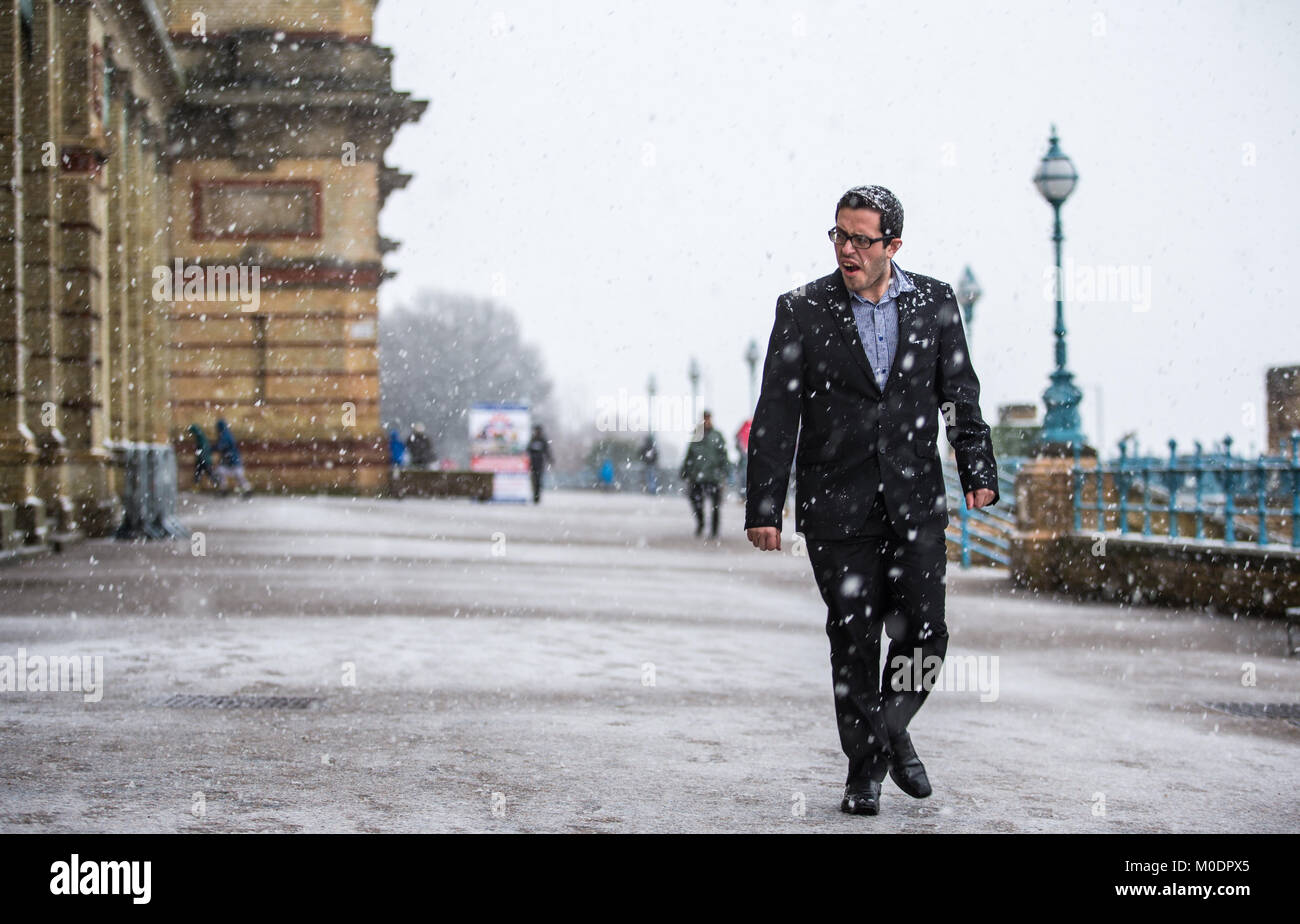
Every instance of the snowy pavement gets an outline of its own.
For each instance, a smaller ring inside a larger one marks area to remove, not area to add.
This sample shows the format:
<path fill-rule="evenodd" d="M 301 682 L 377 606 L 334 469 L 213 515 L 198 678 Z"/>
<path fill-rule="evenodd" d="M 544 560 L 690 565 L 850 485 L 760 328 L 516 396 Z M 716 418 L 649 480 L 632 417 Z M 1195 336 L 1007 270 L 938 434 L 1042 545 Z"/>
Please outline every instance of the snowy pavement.
<path fill-rule="evenodd" d="M 879 817 L 849 817 L 837 811 L 846 766 L 835 732 L 825 615 L 806 559 L 790 552 L 759 554 L 743 540 L 741 506 L 728 499 L 720 543 L 696 539 L 685 499 L 578 493 L 548 493 L 540 506 L 482 505 L 460 500 L 191 499 L 181 519 L 201 534 L 203 556 L 188 542 L 129 544 L 99 541 L 0 568 L 0 656 L 103 656 L 104 690 L 97 703 L 76 692 L 0 691 L 0 832 L 304 831 L 949 832 L 1300 832 L 1300 727 L 1279 718 L 1241 718 L 1204 709 L 1202 701 L 1300 702 L 1300 658 L 1284 659 L 1281 624 L 1176 610 L 1083 603 L 1016 590 L 1000 570 L 948 568 L 949 658 L 997 668 L 995 688 L 935 691 L 910 727 L 935 789 L 929 800 L 911 800 L 886 779 Z M 175 694 L 314 697 L 310 708 L 200 708 L 163 705 Z"/>

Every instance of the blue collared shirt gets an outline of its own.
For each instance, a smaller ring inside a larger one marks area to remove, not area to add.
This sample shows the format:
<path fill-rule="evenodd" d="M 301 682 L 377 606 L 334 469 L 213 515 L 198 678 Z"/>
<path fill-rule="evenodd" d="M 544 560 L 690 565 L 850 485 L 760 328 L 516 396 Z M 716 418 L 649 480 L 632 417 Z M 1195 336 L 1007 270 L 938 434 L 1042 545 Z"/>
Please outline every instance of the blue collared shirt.
<path fill-rule="evenodd" d="M 850 303 L 859 335 L 874 374 L 878 386 L 883 393 L 898 345 L 898 317 L 896 299 L 900 293 L 914 290 L 915 286 L 903 271 L 891 260 L 891 278 L 888 288 L 877 304 L 854 293 L 850 293 Z"/>

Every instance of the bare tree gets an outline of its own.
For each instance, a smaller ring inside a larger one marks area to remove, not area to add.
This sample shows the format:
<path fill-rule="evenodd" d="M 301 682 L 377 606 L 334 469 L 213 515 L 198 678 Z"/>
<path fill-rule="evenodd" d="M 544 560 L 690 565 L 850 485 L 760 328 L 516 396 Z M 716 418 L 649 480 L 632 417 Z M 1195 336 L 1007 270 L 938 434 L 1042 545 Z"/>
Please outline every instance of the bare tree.
<path fill-rule="evenodd" d="M 440 458 L 452 458 L 467 464 L 469 449 L 467 411 L 472 404 L 483 402 L 528 403 L 532 408 L 534 422 L 550 424 L 552 386 L 537 348 L 523 342 L 513 311 L 495 302 L 457 293 L 425 289 L 410 303 L 380 315 L 380 354 L 381 406 L 386 426 L 396 426 L 405 438 L 413 423 L 424 423 Z"/>

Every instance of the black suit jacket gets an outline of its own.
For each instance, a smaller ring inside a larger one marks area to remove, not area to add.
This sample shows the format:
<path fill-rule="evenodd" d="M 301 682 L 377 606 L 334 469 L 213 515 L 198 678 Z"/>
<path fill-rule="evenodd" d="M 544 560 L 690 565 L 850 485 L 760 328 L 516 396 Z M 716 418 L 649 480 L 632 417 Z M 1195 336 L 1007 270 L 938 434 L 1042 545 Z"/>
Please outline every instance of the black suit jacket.
<path fill-rule="evenodd" d="M 846 287 L 839 270 L 779 297 L 748 448 L 746 527 L 780 526 L 792 460 L 796 478 L 796 530 L 811 539 L 847 538 L 867 534 L 866 521 L 881 483 L 887 517 L 900 534 L 949 523 L 937 442 L 939 417 L 944 416 L 964 492 L 987 487 L 998 497 L 997 471 L 989 431 L 979 409 L 979 383 L 971 364 L 958 305 L 950 285 L 930 277 L 908 272 L 916 288 L 897 297 L 899 343 L 883 394 L 878 388 L 856 327 Z"/>

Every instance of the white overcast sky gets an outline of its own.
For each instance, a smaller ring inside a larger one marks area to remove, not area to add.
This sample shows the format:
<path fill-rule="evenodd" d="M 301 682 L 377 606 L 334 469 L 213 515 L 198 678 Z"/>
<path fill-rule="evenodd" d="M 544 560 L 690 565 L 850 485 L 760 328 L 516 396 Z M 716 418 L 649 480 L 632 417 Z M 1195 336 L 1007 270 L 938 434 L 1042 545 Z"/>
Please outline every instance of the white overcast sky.
<path fill-rule="evenodd" d="M 386 308 L 429 286 L 498 299 L 516 311 L 527 339 L 539 345 L 568 414 L 593 417 L 600 396 L 643 392 L 652 372 L 662 394 L 687 395 L 689 357 L 700 359 L 703 395 L 728 434 L 749 413 L 745 348 L 751 338 L 765 346 L 778 294 L 836 267 L 825 233 L 842 190 L 861 183 L 885 184 L 899 196 L 907 216 L 898 265 L 954 282 L 969 263 L 985 291 L 975 313 L 972 353 L 989 422 L 1003 403 L 1040 401 L 1053 363 L 1052 304 L 1044 296 L 1044 268 L 1051 265 L 1051 211 L 1030 182 L 1053 122 L 1082 178 L 1064 209 L 1065 255 L 1077 267 L 1133 267 L 1138 281 L 1150 273 L 1149 309 L 1113 302 L 1066 303 L 1070 366 L 1085 394 L 1081 417 L 1090 440 L 1098 439 L 1099 401 L 1107 448 L 1125 431 L 1136 430 L 1143 447 L 1233 435 L 1242 451 L 1265 443 L 1264 374 L 1268 366 L 1300 363 L 1293 255 L 1297 252 L 1300 5 L 1293 2 L 751 2 L 471 2 L 383 0 L 374 40 L 395 50 L 395 85 L 431 102 L 421 122 L 402 129 L 387 161 L 415 175 L 383 211 L 382 231 L 403 244 L 386 262 L 400 274 L 381 293 Z"/>

